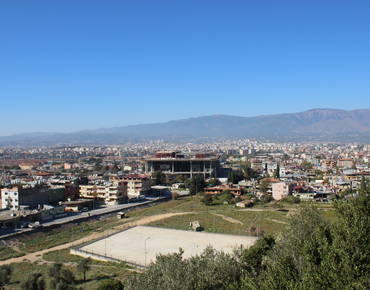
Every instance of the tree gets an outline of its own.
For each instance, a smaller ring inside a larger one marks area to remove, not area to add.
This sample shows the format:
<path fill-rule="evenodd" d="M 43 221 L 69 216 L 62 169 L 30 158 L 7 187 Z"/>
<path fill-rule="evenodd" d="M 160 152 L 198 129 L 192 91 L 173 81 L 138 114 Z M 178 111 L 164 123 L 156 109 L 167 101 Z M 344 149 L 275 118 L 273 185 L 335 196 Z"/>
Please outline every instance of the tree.
<path fill-rule="evenodd" d="M 239 167 L 234 175 L 234 182 L 235 184 L 244 179 L 244 174 L 243 172 Z"/>
<path fill-rule="evenodd" d="M 279 163 L 277 163 L 277 166 L 274 173 L 273 177 L 279 179 L 280 177 L 280 172 Z"/>
<path fill-rule="evenodd" d="M 29 273 L 21 280 L 20 284 L 20 288 L 23 290 L 45 290 L 45 282 L 43 274 L 37 271 L 35 271 L 33 272 Z"/>
<path fill-rule="evenodd" d="M 213 198 L 211 194 L 204 194 L 201 200 L 201 202 L 205 203 L 205 205 L 211 205 L 213 200 Z"/>
<path fill-rule="evenodd" d="M 238 202 L 242 201 L 242 198 L 239 196 L 236 197 L 234 202 L 236 203 L 234 204 L 240 203 Z"/>
<path fill-rule="evenodd" d="M 114 162 L 114 166 L 113 164 L 112 172 L 117 173 L 119 170 L 118 166 L 115 160 Z"/>
<path fill-rule="evenodd" d="M 257 171 L 255 171 L 255 170 L 251 168 L 250 162 L 246 163 L 245 163 L 241 165 L 241 167 L 244 172 L 244 176 L 245 178 L 251 180 L 249 179 L 253 179 L 257 177 L 258 175 Z"/>
<path fill-rule="evenodd" d="M 163 184 L 164 176 L 163 172 L 161 170 L 157 170 L 159 171 L 155 171 L 152 175 L 153 180 L 154 178 L 155 185 L 159 185 Z"/>
<path fill-rule="evenodd" d="M 63 264 L 60 262 L 56 262 L 54 263 L 49 267 L 47 271 L 47 275 L 51 278 L 55 278 L 60 276 L 60 272 L 62 268 Z"/>
<path fill-rule="evenodd" d="M 89 263 L 91 262 L 91 258 L 84 258 L 79 261 L 77 265 L 77 269 L 78 271 L 83 273 L 84 275 L 84 281 L 86 281 L 86 272 L 90 270 L 91 267 L 90 267 Z"/>
<path fill-rule="evenodd" d="M 11 277 L 13 270 L 12 272 L 12 267 L 9 265 L 4 265 L 0 266 L 0 289 L 4 289 L 4 286 L 8 284 L 10 281 Z"/>
<path fill-rule="evenodd" d="M 214 186 L 216 186 L 220 184 L 220 181 L 217 179 L 212 179 L 208 181 L 209 185 L 213 187 Z"/>
<path fill-rule="evenodd" d="M 158 254 L 155 262 L 151 263 L 147 270 L 143 273 L 139 275 L 132 275 L 126 280 L 124 290 L 138 289 L 154 290 L 161 289 L 177 289 L 181 290 L 190 289 L 231 289 L 239 289 L 239 282 L 242 272 L 241 264 L 235 256 L 221 251 L 219 252 L 210 247 L 208 247 L 200 254 L 184 260 L 182 256 L 184 252 L 180 249 L 179 253 L 173 253 L 165 255 Z"/>
<path fill-rule="evenodd" d="M 282 158 L 285 162 L 289 160 L 290 156 L 288 154 L 284 153 Z"/>
<path fill-rule="evenodd" d="M 214 179 L 216 177 L 215 172 L 216 171 L 212 170 L 210 176 L 210 178 Z"/>
<path fill-rule="evenodd" d="M 101 283 L 97 289 L 98 290 L 123 290 L 124 288 L 124 287 L 121 281 L 114 279 L 108 279 L 110 280 L 105 280 Z"/>
<path fill-rule="evenodd" d="M 367 189 L 366 187 L 366 183 L 364 175 L 364 171 L 362 174 L 361 181 L 360 190 L 365 193 Z"/>
<path fill-rule="evenodd" d="M 190 179 L 189 192 L 189 194 L 194 195 L 201 192 L 204 192 L 205 185 L 204 176 L 200 174 L 198 174 L 194 176 Z"/>
<path fill-rule="evenodd" d="M 50 281 L 50 288 L 53 289 L 68 289 L 70 285 L 73 285 L 75 281 L 75 278 L 72 272 L 68 269 L 63 269 L 63 264 L 59 262 L 55 262 L 53 265 L 48 268 L 47 275 L 51 278 Z"/>
<path fill-rule="evenodd" d="M 266 268 L 263 262 L 264 257 L 272 250 L 275 244 L 275 239 L 270 235 L 262 235 L 261 239 L 257 240 L 257 242 L 246 251 L 242 255 L 242 262 L 244 263 L 244 267 L 248 272 L 252 273 L 253 271 L 260 275 L 261 270 Z M 255 236 L 257 235 L 255 227 L 251 226 L 249 229 L 250 235 Z"/>
<path fill-rule="evenodd" d="M 231 183 L 234 184 L 234 171 L 232 168 L 229 172 L 227 180 L 227 183 Z"/>
<path fill-rule="evenodd" d="M 316 208 L 306 207 L 300 209 L 289 217 L 286 231 L 282 232 L 275 245 L 263 259 L 264 270 L 259 273 L 247 272 L 242 281 L 241 289 L 368 289 L 369 285 L 370 259 L 370 245 L 368 241 L 370 234 L 370 195 L 360 192 L 359 196 L 352 198 L 349 202 L 343 201 L 338 201 L 334 203 L 335 212 L 340 222 L 331 224 L 324 220 L 320 212 Z"/>
<path fill-rule="evenodd" d="M 260 191 L 265 192 L 263 193 L 267 193 L 267 192 L 270 186 L 271 182 L 265 179 L 266 180 L 262 180 L 259 186 Z"/>

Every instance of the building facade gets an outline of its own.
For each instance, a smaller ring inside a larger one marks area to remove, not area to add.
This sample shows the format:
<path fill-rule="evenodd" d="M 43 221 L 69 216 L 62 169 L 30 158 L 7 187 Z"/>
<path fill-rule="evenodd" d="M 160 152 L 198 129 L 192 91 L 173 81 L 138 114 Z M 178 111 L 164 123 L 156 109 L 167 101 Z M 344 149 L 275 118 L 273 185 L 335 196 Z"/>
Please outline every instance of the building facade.
<path fill-rule="evenodd" d="M 40 190 L 40 187 L 18 186 L 19 187 L 7 188 L 2 188 L 1 193 L 2 209 L 8 208 L 12 210 L 19 210 L 21 206 L 29 206 L 29 208 L 37 208 L 41 205 L 48 204 L 49 200 L 48 196 L 48 192 Z"/>
<path fill-rule="evenodd" d="M 216 153 L 210 152 L 191 152 L 169 151 L 157 151 L 154 157 L 150 157 L 146 158 L 145 168 L 145 172 L 151 174 L 156 171 L 161 170 L 165 174 L 182 174 L 191 177 L 196 174 L 203 174 L 205 178 L 209 178 L 212 171 L 214 171 L 216 178 L 220 167 L 221 155 Z"/>
<path fill-rule="evenodd" d="M 117 182 L 122 181 L 126 183 L 127 185 L 127 192 L 128 198 L 136 198 L 140 196 L 141 195 L 148 195 L 151 188 L 150 177 L 146 175 L 130 174 L 128 175 L 110 175 L 109 177 L 109 181 L 112 182 Z"/>
<path fill-rule="evenodd" d="M 120 182 L 109 182 L 98 184 L 80 185 L 80 197 L 88 199 L 92 199 L 100 203 L 111 204 L 115 205 L 120 203 L 127 202 L 127 184 L 122 181 Z"/>
<path fill-rule="evenodd" d="M 294 186 L 292 185 L 294 184 L 290 184 L 287 182 L 277 182 L 272 184 L 272 195 L 275 200 L 279 200 L 292 194 Z"/>

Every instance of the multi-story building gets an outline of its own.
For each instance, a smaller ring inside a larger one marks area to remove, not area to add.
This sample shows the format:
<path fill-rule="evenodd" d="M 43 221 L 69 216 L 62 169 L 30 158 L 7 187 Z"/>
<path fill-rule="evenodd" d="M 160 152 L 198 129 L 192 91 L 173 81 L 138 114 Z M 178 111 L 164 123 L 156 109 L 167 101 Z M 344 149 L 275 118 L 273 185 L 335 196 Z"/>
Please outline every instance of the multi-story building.
<path fill-rule="evenodd" d="M 283 182 L 283 181 L 281 182 L 277 182 L 272 184 L 272 195 L 275 200 L 279 200 L 292 194 L 294 186 L 294 185 L 287 182 Z"/>
<path fill-rule="evenodd" d="M 343 159 L 339 159 L 337 163 L 337 166 L 340 167 L 351 167 L 353 165 L 354 161 L 353 159 L 349 158 L 345 158 Z"/>
<path fill-rule="evenodd" d="M 147 157 L 145 167 L 145 172 L 151 174 L 156 171 L 161 170 L 165 174 L 182 174 L 191 177 L 196 174 L 203 174 L 207 178 L 209 177 L 212 171 L 214 171 L 216 178 L 220 165 L 221 155 L 211 152 L 191 152 L 169 151 L 159 151 L 155 153 L 155 157 Z"/>
<path fill-rule="evenodd" d="M 20 186 L 16 187 L 10 188 L 5 188 L 1 189 L 1 195 L 2 207 L 3 209 L 8 208 L 14 210 L 19 210 L 21 206 L 27 206 L 30 208 L 36 208 L 44 204 L 48 204 L 49 200 L 47 191 L 40 190 L 40 187 Z"/>
<path fill-rule="evenodd" d="M 88 199 L 92 199 L 98 202 L 108 204 L 117 204 L 127 201 L 127 183 L 122 181 L 118 182 L 106 182 L 99 184 L 80 185 L 80 197 Z"/>
<path fill-rule="evenodd" d="M 322 161 L 323 167 L 326 169 L 333 169 L 335 166 L 335 160 L 331 159 L 326 159 Z"/>
<path fill-rule="evenodd" d="M 110 175 L 109 177 L 109 181 L 113 182 L 122 181 L 126 183 L 127 185 L 127 192 L 128 198 L 136 198 L 140 196 L 141 195 L 148 195 L 149 192 L 151 188 L 150 177 L 151 176 L 143 175 L 131 174 L 129 175 Z"/>

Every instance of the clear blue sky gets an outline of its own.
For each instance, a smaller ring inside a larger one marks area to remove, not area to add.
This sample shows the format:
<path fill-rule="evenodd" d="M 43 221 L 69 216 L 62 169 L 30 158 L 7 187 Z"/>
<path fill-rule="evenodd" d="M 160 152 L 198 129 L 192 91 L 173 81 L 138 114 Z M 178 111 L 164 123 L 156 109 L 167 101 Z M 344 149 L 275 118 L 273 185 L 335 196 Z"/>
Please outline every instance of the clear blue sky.
<path fill-rule="evenodd" d="M 0 0 L 0 97 L 1 103 L 0 136 L 33 132 L 72 132 L 77 130 L 161 122 L 207 115 L 222 114 L 250 117 L 260 115 L 299 112 L 314 108 L 332 108 L 350 110 L 358 108 L 370 108 L 370 1 L 281 0 L 265 1 L 170 0 L 126 1 L 60 0 L 28 1 Z"/>

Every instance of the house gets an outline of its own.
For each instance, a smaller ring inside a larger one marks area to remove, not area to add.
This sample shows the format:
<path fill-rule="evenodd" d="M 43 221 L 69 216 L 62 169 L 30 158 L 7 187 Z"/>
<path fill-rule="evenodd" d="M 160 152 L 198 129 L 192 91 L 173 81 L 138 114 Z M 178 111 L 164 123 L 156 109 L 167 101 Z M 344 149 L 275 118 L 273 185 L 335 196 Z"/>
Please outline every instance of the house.
<path fill-rule="evenodd" d="M 221 193 L 223 191 L 228 191 L 235 196 L 239 196 L 243 193 L 242 191 L 242 187 L 238 186 L 234 187 L 234 185 L 230 183 L 226 185 L 220 185 L 212 187 L 207 187 L 204 189 L 204 193 L 207 194 L 211 194 L 213 195 Z"/>
<path fill-rule="evenodd" d="M 293 184 L 286 182 L 280 181 L 282 182 L 277 182 L 272 184 L 272 195 L 275 200 L 279 200 L 292 194 L 294 186 Z"/>
<path fill-rule="evenodd" d="M 293 188 L 293 192 L 292 195 L 299 198 L 303 200 L 313 200 L 315 195 L 315 194 L 312 188 L 307 186 L 301 185 L 300 186 L 296 186 Z"/>

